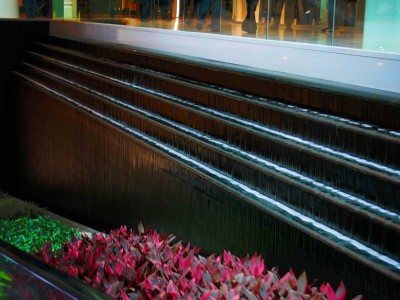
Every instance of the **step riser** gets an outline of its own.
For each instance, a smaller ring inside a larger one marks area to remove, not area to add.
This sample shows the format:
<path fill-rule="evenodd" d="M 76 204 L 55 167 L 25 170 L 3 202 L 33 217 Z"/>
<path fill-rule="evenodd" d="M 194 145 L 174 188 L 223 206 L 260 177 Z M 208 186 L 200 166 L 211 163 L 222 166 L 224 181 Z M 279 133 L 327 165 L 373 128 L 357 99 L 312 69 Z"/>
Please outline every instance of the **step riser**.
<path fill-rule="evenodd" d="M 319 119 L 303 117 L 297 110 L 296 114 L 287 112 L 288 108 L 269 107 L 267 103 L 261 103 L 264 101 L 250 101 L 224 93 L 219 93 L 187 83 L 160 77 L 145 71 L 141 71 L 124 68 L 118 65 L 62 52 L 47 48 L 41 49 L 49 56 L 117 79 L 139 85 L 149 89 L 166 93 L 187 100 L 251 120 L 285 132 L 289 132 L 302 137 L 328 146 L 341 151 L 345 151 L 396 168 L 400 167 L 400 160 L 395 158 L 400 157 L 400 137 L 387 138 L 386 136 L 379 136 L 363 131 L 361 124 L 355 128 L 333 121 L 327 123 L 321 115 Z M 31 58 L 45 65 L 47 63 L 38 57 Z"/>

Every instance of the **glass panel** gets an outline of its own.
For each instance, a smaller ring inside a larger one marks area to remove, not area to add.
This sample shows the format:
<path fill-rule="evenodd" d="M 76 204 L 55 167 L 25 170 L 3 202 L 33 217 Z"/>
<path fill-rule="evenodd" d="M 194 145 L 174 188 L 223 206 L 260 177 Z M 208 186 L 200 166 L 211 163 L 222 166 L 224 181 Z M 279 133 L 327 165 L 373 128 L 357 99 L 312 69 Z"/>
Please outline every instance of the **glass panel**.
<path fill-rule="evenodd" d="M 15 16 L 22 18 L 47 18 L 66 19 L 144 27 L 148 27 L 237 36 L 242 37 L 256 38 L 363 49 L 383 52 L 400 53 L 400 1 L 388 0 L 18 0 L 18 6 L 3 12 L 9 17 Z"/>
<path fill-rule="evenodd" d="M 358 0 L 356 7 L 356 28 L 360 28 L 364 24 L 362 43 L 363 49 L 385 52 L 400 53 L 400 0 L 370 0 L 366 1 Z M 366 12 L 360 16 L 360 11 Z"/>
<path fill-rule="evenodd" d="M 334 15 L 333 30 L 332 34 L 333 36 L 332 45 L 343 47 L 358 48 L 362 48 L 362 36 L 363 34 L 362 25 L 364 17 L 365 4 L 365 0 L 336 0 L 334 8 Z"/>
<path fill-rule="evenodd" d="M 202 21 L 198 20 L 199 13 L 199 9 L 201 9 L 203 14 L 204 8 L 204 6 L 208 3 L 204 3 L 204 1 L 200 0 L 182 0 L 181 7 L 182 5 L 182 16 L 184 20 L 183 26 L 183 30 L 188 31 L 195 31 L 200 30 L 200 31 L 204 29 L 204 25 Z"/>
<path fill-rule="evenodd" d="M 183 19 L 182 17 L 183 9 L 181 0 L 122 0 L 121 3 L 122 11 L 121 20 L 121 24 L 133 26 L 144 27 L 159 28 L 173 30 L 183 30 Z"/>
<path fill-rule="evenodd" d="M 123 24 L 123 7 L 122 0 L 109 0 L 109 22 L 113 24 L 117 24 L 119 25 Z"/>
<path fill-rule="evenodd" d="M 55 287 L 46 281 L 32 273 L 3 254 L 0 253 L 0 299 L 61 299 L 59 300 L 68 299 L 75 299 L 74 297 Z"/>
<path fill-rule="evenodd" d="M 327 45 L 331 45 L 333 37 L 329 20 L 329 16 L 332 16 L 335 3 L 335 0 L 268 0 L 269 9 L 267 15 L 267 30 L 266 34 L 268 39 L 275 40 Z"/>
<path fill-rule="evenodd" d="M 92 12 L 90 0 L 77 0 L 77 18 L 82 21 L 91 21 L 92 19 Z"/>
<path fill-rule="evenodd" d="M 102 291 L 93 287 L 88 285 L 83 281 L 78 280 L 68 274 L 55 269 L 41 260 L 5 242 L 0 239 L 0 299 L 83 299 L 104 300 L 112 298 Z"/>
<path fill-rule="evenodd" d="M 52 0 L 19 0 L 15 2 L 16 8 L 15 12 L 18 14 L 14 17 L 17 17 L 19 13 L 19 18 L 31 18 L 29 19 L 38 18 L 51 18 L 52 14 Z M 14 12 L 14 8 L 13 4 L 8 4 L 3 7 L 1 6 L 5 4 L 0 4 L 0 10 L 10 11 Z M 5 17 L 13 17 L 15 15 L 9 15 Z M 1 12 L 0 15 L 1 17 Z"/>
<path fill-rule="evenodd" d="M 207 33 L 220 34 L 221 32 L 223 15 L 222 14 L 222 0 L 182 0 L 182 17 L 184 21 L 182 26 L 183 30 L 188 31 L 202 32 Z"/>
<path fill-rule="evenodd" d="M 244 2 L 245 6 L 245 12 L 242 16 L 243 19 L 241 28 L 243 32 L 243 36 L 255 38 L 257 33 L 257 24 L 258 14 L 256 14 L 256 10 L 259 6 L 260 1 L 254 0 L 247 0 Z"/>

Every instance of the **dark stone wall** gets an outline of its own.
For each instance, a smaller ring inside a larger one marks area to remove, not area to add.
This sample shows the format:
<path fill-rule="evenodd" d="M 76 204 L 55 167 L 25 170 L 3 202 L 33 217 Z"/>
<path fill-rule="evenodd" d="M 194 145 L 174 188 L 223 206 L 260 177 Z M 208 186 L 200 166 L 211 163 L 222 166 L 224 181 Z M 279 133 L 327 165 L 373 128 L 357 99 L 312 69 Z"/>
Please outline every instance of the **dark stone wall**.
<path fill-rule="evenodd" d="M 17 20 L 0 19 L 0 33 L 2 41 L 1 47 L 0 66 L 0 156 L 0 164 L 1 168 L 0 177 L 0 190 L 6 191 L 12 182 L 12 178 L 11 173 L 13 172 L 12 157 L 14 150 L 12 138 L 13 127 L 11 126 L 14 116 L 12 112 L 13 101 L 11 100 L 10 75 L 10 71 L 14 70 L 24 49 L 28 46 L 30 42 L 36 39 L 38 35 L 49 33 L 49 21 L 43 21 Z"/>

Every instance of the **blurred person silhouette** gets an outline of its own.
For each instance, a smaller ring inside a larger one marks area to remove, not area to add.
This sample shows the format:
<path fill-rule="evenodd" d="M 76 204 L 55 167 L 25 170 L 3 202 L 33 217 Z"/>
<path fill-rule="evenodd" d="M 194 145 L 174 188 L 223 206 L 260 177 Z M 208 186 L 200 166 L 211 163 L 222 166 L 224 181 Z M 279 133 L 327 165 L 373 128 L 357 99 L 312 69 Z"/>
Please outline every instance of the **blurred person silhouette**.
<path fill-rule="evenodd" d="M 344 4 L 346 5 L 345 12 L 345 23 L 344 25 L 353 27 L 355 26 L 356 8 L 356 0 L 345 0 L 346 3 Z"/>
<path fill-rule="evenodd" d="M 149 21 L 150 11 L 150 0 L 142 0 L 140 6 L 140 17 L 141 21 Z"/>
<path fill-rule="evenodd" d="M 109 0 L 109 16 L 110 18 L 114 18 L 115 16 L 116 4 L 115 0 Z"/>
<path fill-rule="evenodd" d="M 275 9 L 276 14 L 276 18 L 274 18 L 274 25 L 275 27 L 279 27 L 283 7 L 285 4 L 285 18 L 284 22 L 285 26 L 286 29 L 290 29 L 292 24 L 294 20 L 294 16 L 295 0 L 278 0 L 276 6 L 276 11 Z"/>
<path fill-rule="evenodd" d="M 184 0 L 180 2 L 182 3 L 181 4 L 179 14 L 181 16 L 186 20 L 186 19 L 188 16 L 188 15 L 187 11 L 190 4 L 190 0 Z"/>
<path fill-rule="evenodd" d="M 170 19 L 171 19 L 170 13 L 168 11 L 169 1 L 167 0 L 159 0 L 160 10 L 161 16 L 163 20 Z"/>
<path fill-rule="evenodd" d="M 325 28 L 320 31 L 330 32 L 332 31 L 333 25 L 334 12 L 335 6 L 335 0 L 328 0 L 327 4 L 328 20 L 328 27 Z"/>
<path fill-rule="evenodd" d="M 52 0 L 48 0 L 47 3 L 47 12 L 46 16 L 49 18 L 52 18 L 53 13 L 52 10 L 52 2 L 53 2 Z"/>
<path fill-rule="evenodd" d="M 193 8 L 191 14 L 192 17 L 194 17 L 196 12 L 197 12 L 199 4 L 200 4 L 200 0 L 193 0 Z"/>
<path fill-rule="evenodd" d="M 77 0 L 77 15 L 80 20 L 84 20 L 91 19 L 91 5 L 90 0 Z"/>
<path fill-rule="evenodd" d="M 198 8 L 200 4 L 201 0 L 182 0 L 184 1 L 183 4 L 184 5 L 183 10 L 183 16 L 186 24 L 191 24 L 192 22 L 198 14 Z M 193 11 L 189 12 L 188 11 L 191 5 L 191 1 L 192 3 L 192 10 Z"/>
<path fill-rule="evenodd" d="M 332 31 L 334 28 L 336 22 L 335 21 L 335 16 L 339 15 L 338 14 L 338 8 L 336 5 L 336 0 L 328 0 L 327 4 L 328 18 L 328 27 L 325 28 L 320 31 L 328 32 L 332 32 Z"/>
<path fill-rule="evenodd" d="M 252 34 L 256 33 L 257 29 L 256 19 L 255 15 L 255 11 L 258 3 L 258 0 L 246 0 L 246 3 L 247 11 L 245 19 L 242 24 L 242 31 Z"/>
<path fill-rule="evenodd" d="M 36 14 L 36 8 L 37 4 L 36 0 L 23 0 L 26 2 L 24 3 L 26 16 L 28 18 L 35 18 Z"/>
<path fill-rule="evenodd" d="M 307 24 L 318 25 L 320 21 L 320 12 L 321 0 L 302 0 L 303 11 L 300 17 L 300 20 L 301 24 Z"/>
<path fill-rule="evenodd" d="M 196 28 L 198 30 L 202 30 L 204 25 L 207 14 L 211 8 L 211 32 L 220 32 L 221 24 L 221 0 L 201 0 L 198 7 L 197 23 Z"/>

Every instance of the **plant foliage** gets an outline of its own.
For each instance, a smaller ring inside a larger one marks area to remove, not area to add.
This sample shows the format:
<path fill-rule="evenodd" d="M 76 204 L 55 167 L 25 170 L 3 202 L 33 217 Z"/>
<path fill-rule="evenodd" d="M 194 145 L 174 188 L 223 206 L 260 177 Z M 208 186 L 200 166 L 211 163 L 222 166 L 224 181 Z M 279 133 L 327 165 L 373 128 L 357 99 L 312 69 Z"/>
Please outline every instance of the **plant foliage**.
<path fill-rule="evenodd" d="M 39 215 L 35 218 L 27 217 L 23 217 L 16 219 L 10 219 L 0 220 L 0 239 L 26 252 L 31 253 L 37 252 L 38 250 L 43 248 L 43 246 L 46 242 L 51 241 L 52 247 L 52 251 L 57 251 L 61 250 L 65 243 L 71 239 L 71 233 L 76 236 L 80 236 L 78 229 L 72 228 L 57 220 L 52 219 L 48 216 Z"/>
<path fill-rule="evenodd" d="M 36 217 L 40 214 L 40 208 L 32 202 L 27 202 L 14 197 L 0 191 L 0 219 L 14 219 L 25 216 Z"/>
<path fill-rule="evenodd" d="M 296 278 L 295 273 L 291 270 L 281 277 L 275 269 L 267 270 L 261 256 L 256 254 L 241 259 L 226 251 L 220 256 L 212 255 L 205 257 L 199 255 L 201 249 L 185 245 L 181 241 L 173 243 L 175 236 L 160 234 L 148 227 L 144 228 L 140 222 L 137 233 L 124 226 L 112 231 L 108 234 L 100 233 L 90 236 L 83 234 L 81 239 L 75 237 L 65 245 L 62 251 L 55 253 L 51 251 L 51 244 L 47 243 L 39 254 L 47 263 L 92 286 L 102 290 L 112 297 L 120 299 L 198 299 L 202 300 L 211 299 L 226 300 L 251 299 L 283 299 L 344 300 L 346 296 L 346 290 L 342 281 L 335 291 L 329 283 L 322 284 L 319 288 L 309 283 L 305 272 Z M 360 295 L 353 299 L 361 299 Z"/>

